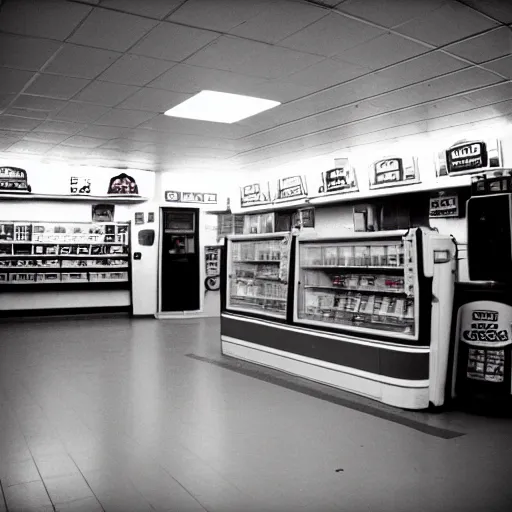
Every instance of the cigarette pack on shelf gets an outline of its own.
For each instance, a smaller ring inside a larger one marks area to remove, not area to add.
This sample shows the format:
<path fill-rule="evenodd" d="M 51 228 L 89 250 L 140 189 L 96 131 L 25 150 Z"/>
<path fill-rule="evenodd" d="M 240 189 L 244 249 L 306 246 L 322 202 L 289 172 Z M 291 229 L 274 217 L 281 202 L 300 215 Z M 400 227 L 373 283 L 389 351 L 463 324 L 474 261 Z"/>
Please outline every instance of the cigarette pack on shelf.
<path fill-rule="evenodd" d="M 83 272 L 81 273 L 62 273 L 61 278 L 62 282 L 86 282 L 88 281 L 88 277 L 87 273 Z"/>
<path fill-rule="evenodd" d="M 309 266 L 315 266 L 322 265 L 322 247 L 307 247 L 305 251 L 304 258 L 304 265 Z"/>
<path fill-rule="evenodd" d="M 0 242 L 3 241 L 13 241 L 14 239 L 14 224 L 10 223 L 0 223 Z"/>
<path fill-rule="evenodd" d="M 47 259 L 43 260 L 35 260 L 35 265 L 36 267 L 47 268 L 58 268 L 60 267 L 59 262 L 59 260 L 55 259 L 56 260 L 50 259 Z"/>
<path fill-rule="evenodd" d="M 338 263 L 338 254 L 337 247 L 331 247 L 327 246 L 322 248 L 323 257 L 322 260 L 322 264 L 325 266 L 336 266 Z"/>
<path fill-rule="evenodd" d="M 128 225 L 118 225 L 116 226 L 117 230 L 118 235 L 119 234 L 123 234 L 128 233 Z"/>
<path fill-rule="evenodd" d="M 355 252 L 353 246 L 342 245 L 338 249 L 338 265 L 343 266 L 355 266 Z"/>
<path fill-rule="evenodd" d="M 354 251 L 354 266 L 370 266 L 371 262 L 370 255 L 370 246 L 355 246 Z"/>
<path fill-rule="evenodd" d="M 76 246 L 68 245 L 61 245 L 59 249 L 59 254 L 62 255 L 72 255 L 76 254 Z"/>
<path fill-rule="evenodd" d="M 32 225 L 30 224 L 15 224 L 14 227 L 14 241 L 31 241 Z"/>
<path fill-rule="evenodd" d="M 24 255 L 22 256 L 31 255 L 32 253 L 32 245 L 30 244 L 14 244 L 13 247 L 13 254 L 16 255 Z"/>
<path fill-rule="evenodd" d="M 370 252 L 371 266 L 388 266 L 387 253 L 387 247 L 385 246 L 375 245 L 370 247 Z"/>
<path fill-rule="evenodd" d="M 33 283 L 35 282 L 36 274 L 34 273 L 12 273 L 14 274 L 10 274 L 10 281 L 14 283 L 21 284 L 29 283 Z"/>
<path fill-rule="evenodd" d="M 60 282 L 61 280 L 61 274 L 59 273 L 43 273 L 45 274 L 40 273 L 42 274 L 37 274 L 37 282 L 45 283 L 54 282 Z"/>
<path fill-rule="evenodd" d="M 109 274 L 106 272 L 90 272 L 89 275 L 89 280 L 92 282 L 96 282 L 105 281 L 109 280 Z"/>
<path fill-rule="evenodd" d="M 125 252 L 124 247 L 125 246 L 119 245 L 111 245 L 110 248 L 109 253 L 112 254 L 122 254 Z"/>
<path fill-rule="evenodd" d="M 128 272 L 109 272 L 108 275 L 109 276 L 108 278 L 109 280 L 122 281 L 127 281 L 128 279 Z"/>

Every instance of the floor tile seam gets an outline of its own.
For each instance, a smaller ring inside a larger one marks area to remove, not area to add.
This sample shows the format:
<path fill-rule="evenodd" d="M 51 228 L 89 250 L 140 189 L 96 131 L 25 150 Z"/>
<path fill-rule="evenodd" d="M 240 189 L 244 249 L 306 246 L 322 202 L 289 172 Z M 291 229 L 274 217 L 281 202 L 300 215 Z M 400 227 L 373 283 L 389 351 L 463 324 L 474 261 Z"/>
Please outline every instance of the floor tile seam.
<path fill-rule="evenodd" d="M 237 360 L 235 364 L 229 361 L 218 360 L 190 353 L 186 357 L 213 365 L 254 379 L 281 387 L 314 398 L 345 407 L 349 409 L 376 417 L 400 425 L 407 427 L 422 433 L 443 439 L 448 440 L 460 437 L 466 434 L 440 427 L 433 426 L 414 419 L 408 418 L 398 412 L 390 412 L 375 406 L 355 401 L 348 398 L 334 396 L 325 391 L 318 390 L 308 387 L 308 383 L 296 383 L 286 379 L 289 374 L 279 375 L 280 376 L 264 372 L 259 368 L 251 368 L 246 366 L 245 363 Z M 262 379 L 262 375 L 266 377 Z"/>

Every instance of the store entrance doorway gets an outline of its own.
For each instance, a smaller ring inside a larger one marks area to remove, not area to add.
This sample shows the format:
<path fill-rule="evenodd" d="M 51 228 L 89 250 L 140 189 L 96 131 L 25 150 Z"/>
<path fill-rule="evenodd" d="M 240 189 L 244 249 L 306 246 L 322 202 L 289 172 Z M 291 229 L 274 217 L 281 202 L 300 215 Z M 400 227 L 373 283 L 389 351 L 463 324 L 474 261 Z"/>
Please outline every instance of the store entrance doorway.
<path fill-rule="evenodd" d="M 199 209 L 177 208 L 162 208 L 161 266 L 160 303 L 162 312 L 195 311 L 200 309 L 200 276 L 199 253 Z"/>

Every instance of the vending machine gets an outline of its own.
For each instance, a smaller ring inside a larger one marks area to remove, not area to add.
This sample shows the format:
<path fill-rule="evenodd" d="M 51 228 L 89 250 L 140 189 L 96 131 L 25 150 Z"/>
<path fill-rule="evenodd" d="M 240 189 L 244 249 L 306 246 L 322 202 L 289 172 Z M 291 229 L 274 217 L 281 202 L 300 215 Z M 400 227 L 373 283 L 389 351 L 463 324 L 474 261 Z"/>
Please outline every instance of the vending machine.
<path fill-rule="evenodd" d="M 452 395 L 466 408 L 483 411 L 500 412 L 512 411 L 512 177 L 512 171 L 503 169 L 483 173 L 472 178 L 472 196 L 467 202 L 468 262 L 470 282 L 458 286 L 456 297 L 456 308 L 454 340 L 455 347 Z"/>

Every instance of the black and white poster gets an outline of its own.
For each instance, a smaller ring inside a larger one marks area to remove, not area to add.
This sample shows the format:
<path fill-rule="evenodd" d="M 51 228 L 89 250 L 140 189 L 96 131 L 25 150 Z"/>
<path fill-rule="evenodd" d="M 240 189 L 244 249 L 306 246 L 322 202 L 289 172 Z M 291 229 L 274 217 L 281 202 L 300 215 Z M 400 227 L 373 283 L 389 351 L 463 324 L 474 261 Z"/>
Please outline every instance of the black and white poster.
<path fill-rule="evenodd" d="M 397 156 L 390 156 L 374 161 L 369 170 L 370 178 L 370 189 L 375 189 L 406 185 L 419 183 L 419 176 L 417 159 L 413 157 L 404 158 Z"/>
<path fill-rule="evenodd" d="M 87 177 L 70 177 L 70 193 L 74 195 L 79 194 L 91 194 L 91 179 Z"/>
<path fill-rule="evenodd" d="M 356 176 L 353 168 L 349 166 L 348 162 L 347 160 L 346 164 L 327 171 L 322 172 L 322 184 L 318 192 L 322 194 L 358 192 L 358 186 Z"/>
<path fill-rule="evenodd" d="M 0 167 L 0 193 L 10 192 L 11 193 L 22 192 L 26 193 L 31 192 L 31 188 L 27 180 L 27 172 L 22 169 L 14 167 Z"/>
<path fill-rule="evenodd" d="M 254 183 L 243 186 L 240 189 L 240 195 L 241 207 L 247 207 L 265 205 L 271 203 L 270 190 L 270 186 L 268 182 L 264 182 L 260 183 Z"/>
<path fill-rule="evenodd" d="M 108 195 L 138 195 L 138 187 L 136 182 L 134 178 L 124 173 L 122 173 L 117 176 L 111 178 L 108 189 Z"/>
<path fill-rule="evenodd" d="M 277 187 L 276 201 L 290 200 L 294 200 L 303 198 L 307 197 L 307 191 L 306 176 L 292 176 L 290 177 L 282 178 L 278 180 Z"/>
<path fill-rule="evenodd" d="M 165 194 L 165 201 L 170 202 L 192 203 L 201 204 L 217 204 L 217 193 L 192 192 L 166 191 Z"/>

